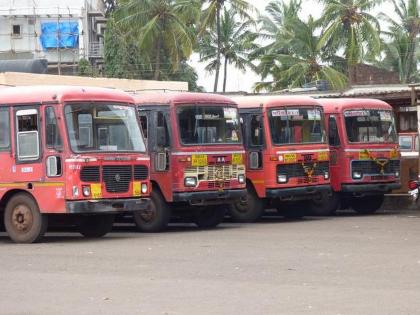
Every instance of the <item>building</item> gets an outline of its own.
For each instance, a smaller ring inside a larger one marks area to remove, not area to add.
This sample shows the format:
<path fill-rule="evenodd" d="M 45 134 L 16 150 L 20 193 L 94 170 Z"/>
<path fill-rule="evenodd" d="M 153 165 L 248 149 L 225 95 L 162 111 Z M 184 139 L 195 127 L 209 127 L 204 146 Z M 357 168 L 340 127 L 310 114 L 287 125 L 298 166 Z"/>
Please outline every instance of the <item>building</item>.
<path fill-rule="evenodd" d="M 75 74 L 77 70 L 77 65 L 80 59 L 88 59 L 93 66 L 100 65 L 103 61 L 103 36 L 106 22 L 105 13 L 105 6 L 102 0 L 1 0 L 0 5 L 0 60 L 16 60 L 46 59 L 48 63 L 48 73 L 57 74 Z"/>

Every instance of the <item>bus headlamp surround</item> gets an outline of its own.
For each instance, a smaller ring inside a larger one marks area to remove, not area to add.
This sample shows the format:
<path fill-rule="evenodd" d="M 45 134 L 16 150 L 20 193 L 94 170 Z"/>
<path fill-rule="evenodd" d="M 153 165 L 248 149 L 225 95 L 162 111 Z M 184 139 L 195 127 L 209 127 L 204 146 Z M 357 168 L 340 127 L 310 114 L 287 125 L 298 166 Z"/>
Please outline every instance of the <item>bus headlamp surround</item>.
<path fill-rule="evenodd" d="M 363 173 L 360 171 L 353 171 L 352 175 L 353 179 L 361 179 L 363 177 Z"/>
<path fill-rule="evenodd" d="M 280 183 L 287 183 L 288 179 L 286 174 L 278 174 L 277 177 L 277 182 Z"/>
<path fill-rule="evenodd" d="M 187 187 L 196 187 L 197 185 L 197 178 L 195 177 L 186 177 L 184 180 L 184 186 Z"/>

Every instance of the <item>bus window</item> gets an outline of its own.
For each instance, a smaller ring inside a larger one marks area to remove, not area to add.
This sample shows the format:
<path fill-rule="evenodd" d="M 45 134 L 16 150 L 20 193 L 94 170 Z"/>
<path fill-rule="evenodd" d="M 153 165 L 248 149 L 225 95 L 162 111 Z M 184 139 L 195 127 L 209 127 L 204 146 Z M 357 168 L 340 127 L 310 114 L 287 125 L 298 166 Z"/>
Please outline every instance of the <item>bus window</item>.
<path fill-rule="evenodd" d="M 5 151 L 9 149 L 10 147 L 10 129 L 9 131 L 10 126 L 9 117 L 9 113 L 8 108 L 3 108 L 5 109 L 0 109 L 0 151 Z"/>
<path fill-rule="evenodd" d="M 17 155 L 19 160 L 24 161 L 37 160 L 39 157 L 39 140 L 38 117 L 38 113 L 36 109 L 27 109 L 25 110 L 19 110 L 16 112 L 17 128 L 17 148 L 18 153 Z"/>
<path fill-rule="evenodd" d="M 399 144 L 401 151 L 412 151 L 412 136 L 399 136 Z"/>

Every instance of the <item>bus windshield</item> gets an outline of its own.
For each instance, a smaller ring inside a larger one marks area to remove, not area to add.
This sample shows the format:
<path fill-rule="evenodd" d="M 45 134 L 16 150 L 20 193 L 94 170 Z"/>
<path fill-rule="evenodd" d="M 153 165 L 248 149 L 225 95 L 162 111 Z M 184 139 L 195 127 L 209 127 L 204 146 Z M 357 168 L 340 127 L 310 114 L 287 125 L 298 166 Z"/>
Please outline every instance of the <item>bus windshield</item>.
<path fill-rule="evenodd" d="M 395 143 L 397 140 L 394 118 L 393 114 L 391 110 L 384 110 L 364 109 L 362 110 L 349 110 L 344 112 L 346 130 L 347 132 L 348 141 L 354 143 Z"/>
<path fill-rule="evenodd" d="M 77 153 L 88 152 L 145 152 L 145 146 L 136 116 L 134 107 L 102 103 L 73 103 L 65 106 L 65 116 L 70 144 L 73 151 Z"/>
<path fill-rule="evenodd" d="M 235 107 L 219 106 L 215 106 L 207 105 L 201 106 L 194 105 L 196 106 L 183 106 L 178 109 L 177 113 L 181 140 L 181 144 L 188 145 L 215 144 L 236 144 L 241 143 L 241 137 L 239 123 L 238 111 Z"/>
<path fill-rule="evenodd" d="M 273 145 L 297 144 L 325 143 L 325 136 L 323 112 L 321 108 L 314 107 L 308 108 L 284 107 L 274 109 L 269 112 L 269 119 L 270 129 Z"/>

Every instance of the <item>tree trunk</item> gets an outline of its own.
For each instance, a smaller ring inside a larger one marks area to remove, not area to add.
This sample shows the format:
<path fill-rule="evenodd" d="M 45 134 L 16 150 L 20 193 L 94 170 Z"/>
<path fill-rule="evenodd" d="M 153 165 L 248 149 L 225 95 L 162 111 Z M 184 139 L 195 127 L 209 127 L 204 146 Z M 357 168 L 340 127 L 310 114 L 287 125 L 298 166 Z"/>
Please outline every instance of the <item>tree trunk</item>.
<path fill-rule="evenodd" d="M 227 69 L 228 63 L 228 59 L 225 55 L 224 66 L 224 75 L 223 88 L 223 92 L 226 92 L 226 88 L 227 76 Z"/>
<path fill-rule="evenodd" d="M 160 67 L 161 59 L 160 61 L 161 51 L 161 39 L 159 36 L 156 45 L 156 51 L 155 70 L 153 79 L 156 80 L 160 80 Z"/>
<path fill-rule="evenodd" d="M 348 84 L 349 88 L 351 88 L 354 82 L 355 69 L 355 65 L 353 64 L 348 64 Z"/>
<path fill-rule="evenodd" d="M 216 8 L 216 17 L 217 37 L 217 57 L 215 73 L 214 92 L 217 92 L 218 86 L 221 58 L 221 34 L 220 15 L 220 4 L 218 1 Z"/>

